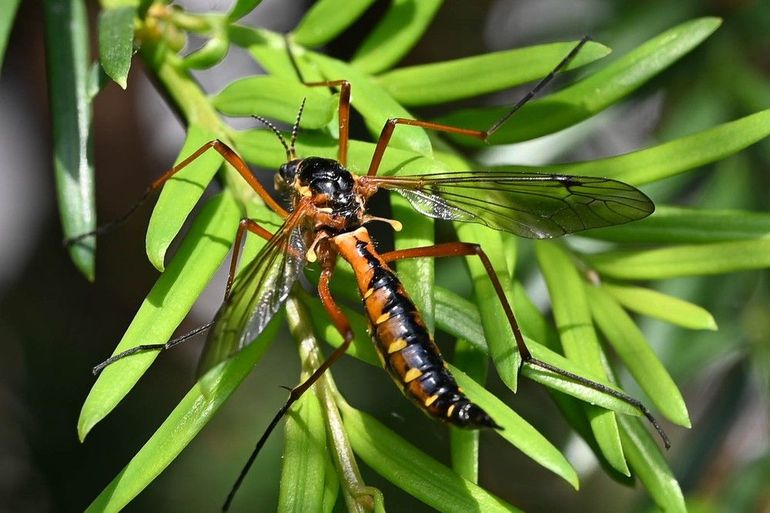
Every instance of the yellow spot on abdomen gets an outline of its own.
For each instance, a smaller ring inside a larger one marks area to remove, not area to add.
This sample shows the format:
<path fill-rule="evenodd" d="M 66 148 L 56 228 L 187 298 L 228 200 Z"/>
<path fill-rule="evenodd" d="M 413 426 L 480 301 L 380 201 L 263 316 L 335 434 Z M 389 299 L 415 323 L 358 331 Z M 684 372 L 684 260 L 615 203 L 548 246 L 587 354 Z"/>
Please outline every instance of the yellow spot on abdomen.
<path fill-rule="evenodd" d="M 432 405 L 439 397 L 438 395 L 432 395 L 426 399 L 424 403 L 425 407 L 428 407 Z"/>
<path fill-rule="evenodd" d="M 375 291 L 375 289 L 374 288 L 370 288 L 364 293 L 363 298 L 364 300 L 368 299 Z"/>
<path fill-rule="evenodd" d="M 379 325 L 387 321 L 390 317 L 390 313 L 382 313 L 376 320 L 374 324 Z"/>
<path fill-rule="evenodd" d="M 407 346 L 407 342 L 403 338 L 399 338 L 388 346 L 387 351 L 388 354 L 392 354 L 403 349 Z"/>
<path fill-rule="evenodd" d="M 409 383 L 414 380 L 422 376 L 422 372 L 419 369 L 415 368 L 410 368 L 405 374 L 403 379 L 405 383 Z"/>
<path fill-rule="evenodd" d="M 451 417 L 457 405 L 453 404 L 448 407 L 446 414 L 447 417 Z"/>

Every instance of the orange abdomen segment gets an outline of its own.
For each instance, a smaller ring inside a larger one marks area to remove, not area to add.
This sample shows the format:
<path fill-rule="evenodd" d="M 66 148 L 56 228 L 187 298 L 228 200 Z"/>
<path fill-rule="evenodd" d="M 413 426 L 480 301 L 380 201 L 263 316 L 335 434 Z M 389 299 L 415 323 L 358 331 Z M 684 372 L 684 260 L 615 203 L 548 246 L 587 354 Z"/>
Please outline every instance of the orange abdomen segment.
<path fill-rule="evenodd" d="M 350 263 L 353 268 L 370 325 L 370 332 L 383 365 L 405 394 L 428 414 L 457 426 L 473 428 L 498 426 L 484 411 L 465 396 L 448 370 L 438 348 L 426 328 L 421 316 L 396 275 L 378 254 L 365 228 L 360 228 L 352 232 L 339 235 L 333 239 L 342 257 Z"/>

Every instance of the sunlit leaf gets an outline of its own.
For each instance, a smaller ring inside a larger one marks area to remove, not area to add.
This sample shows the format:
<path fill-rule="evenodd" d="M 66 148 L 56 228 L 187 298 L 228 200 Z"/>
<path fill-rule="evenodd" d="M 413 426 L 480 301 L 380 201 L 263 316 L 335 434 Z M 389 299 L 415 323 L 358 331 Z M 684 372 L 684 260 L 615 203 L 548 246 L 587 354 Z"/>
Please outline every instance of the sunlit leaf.
<path fill-rule="evenodd" d="M 318 0 L 307 12 L 292 33 L 292 38 L 298 43 L 308 47 L 315 47 L 320 46 L 334 38 L 359 18 L 375 0 L 359 0 L 353 3 L 346 0 Z"/>
<path fill-rule="evenodd" d="M 322 511 L 327 469 L 333 471 L 333 466 L 327 467 L 328 458 L 324 420 L 320 405 L 313 391 L 304 394 L 287 415 L 284 428 L 285 438 L 282 464 L 278 511 L 282 513 L 318 511 Z"/>
<path fill-rule="evenodd" d="M 404 105 L 410 106 L 433 105 L 489 93 L 509 88 L 544 77 L 576 46 L 577 42 L 547 44 L 491 53 L 447 61 L 395 69 L 378 77 L 378 81 L 393 97 Z M 570 63 L 569 68 L 579 67 L 605 56 L 610 52 L 609 48 L 594 42 L 589 42 L 583 46 L 574 60 Z M 457 76 L 464 76 L 463 80 L 457 80 Z"/>
<path fill-rule="evenodd" d="M 196 383 L 146 443 L 124 468 L 97 497 L 86 510 L 87 513 L 117 512 L 123 508 L 164 470 L 208 423 L 226 400 L 245 378 L 259 359 L 263 356 L 273 339 L 280 322 L 280 315 L 270 324 L 257 340 L 232 358 L 214 369 L 205 376 L 206 386 Z"/>
<path fill-rule="evenodd" d="M 227 17 L 232 21 L 236 21 L 252 11 L 260 4 L 262 0 L 237 0 Z"/>
<path fill-rule="evenodd" d="M 454 375 L 458 383 L 472 401 L 482 407 L 503 429 L 496 432 L 532 459 L 564 479 L 576 489 L 578 488 L 578 477 L 576 472 L 559 450 L 555 447 L 534 427 L 528 423 L 500 400 L 462 372 L 450 365 L 450 369 Z"/>
<path fill-rule="evenodd" d="M 345 405 L 342 409 L 345 425 L 352 445 L 355 451 L 367 465 L 394 484 L 429 506 L 439 511 L 465 513 L 469 511 L 478 511 L 491 512 L 504 511 L 509 512 L 518 510 L 485 490 L 455 474 L 452 470 L 433 459 L 387 428 L 370 416 Z"/>
<path fill-rule="evenodd" d="M 617 279 L 648 280 L 664 279 L 677 277 L 722 274 L 750 270 L 762 269 L 770 266 L 770 239 L 714 243 L 697 245 L 685 245 L 643 250 L 619 250 L 584 256 L 591 265 L 603 275 Z"/>
<path fill-rule="evenodd" d="M 233 81 L 212 98 L 212 105 L 224 114 L 232 116 L 249 116 L 256 115 L 290 124 L 295 122 L 299 108 L 303 100 L 306 100 L 300 123 L 302 128 L 317 129 L 326 126 L 333 118 L 338 106 L 338 97 L 329 95 L 323 88 L 310 88 L 294 80 L 288 80 L 271 76 L 252 76 Z"/>
<path fill-rule="evenodd" d="M 185 68 L 192 69 L 208 69 L 220 63 L 226 56 L 229 49 L 229 40 L 223 35 L 218 34 L 208 40 L 204 45 L 188 55 L 184 58 L 182 63 Z"/>
<path fill-rule="evenodd" d="M 597 375 L 606 376 L 602 363 L 604 359 L 594 330 L 588 303 L 582 281 L 567 253 L 555 244 L 548 241 L 538 241 L 535 246 L 539 264 L 547 283 L 555 320 L 559 331 L 562 344 L 566 355 Z M 596 439 L 609 463 L 621 473 L 629 474 L 620 444 L 615 414 L 594 407 L 593 411 L 589 410 L 589 416 Z"/>
<path fill-rule="evenodd" d="M 136 14 L 136 6 L 126 6 L 117 8 L 105 9 L 99 14 L 99 45 L 101 65 L 108 76 L 125 90 L 127 86 L 127 80 L 133 49 L 134 18 Z"/>
<path fill-rule="evenodd" d="M 655 502 L 663 511 L 675 513 L 687 511 L 681 489 L 664 456 L 652 438 L 637 419 L 619 417 L 620 433 L 624 451 L 634 474 L 644 485 Z"/>
<path fill-rule="evenodd" d="M 647 316 L 660 319 L 676 325 L 691 329 L 701 329 L 716 330 L 717 326 L 713 316 L 707 311 L 699 306 L 661 292 L 651 289 L 626 285 L 614 284 L 607 282 L 603 282 L 601 287 L 610 294 L 621 304 L 628 309 Z"/>
<path fill-rule="evenodd" d="M 165 343 L 186 315 L 227 254 L 234 238 L 239 218 L 238 208 L 230 195 L 225 193 L 214 198 L 208 202 L 197 217 L 184 241 L 169 264 L 168 268 L 160 277 L 139 309 L 131 324 L 115 350 L 115 354 L 140 344 Z M 158 355 L 157 351 L 133 355 L 116 362 L 104 369 L 91 390 L 82 408 L 78 425 L 79 436 L 82 441 L 96 423 L 105 418 L 132 388 Z"/>
<path fill-rule="evenodd" d="M 450 454 L 453 470 L 468 481 L 478 484 L 479 450 L 480 430 L 467 430 L 451 426 L 450 431 Z M 465 340 L 459 339 L 455 345 L 453 361 L 456 367 L 473 381 L 483 385 L 486 381 L 488 362 L 488 357 L 485 351 L 480 350 Z"/>
<path fill-rule="evenodd" d="M 580 81 L 562 90 L 527 104 L 491 138 L 491 142 L 497 144 L 509 143 L 532 139 L 573 125 L 607 108 L 635 90 L 697 46 L 717 29 L 721 22 L 718 18 L 701 18 L 689 21 L 665 31 Z M 470 128 L 485 129 L 505 114 L 511 107 L 483 108 L 457 112 L 438 118 L 439 122 Z M 456 142 L 476 146 L 481 145 L 475 139 L 455 137 Z"/>
<path fill-rule="evenodd" d="M 70 238 L 93 231 L 96 225 L 92 134 L 91 130 L 92 112 L 88 70 L 90 65 L 88 23 L 85 5 L 82 0 L 47 0 L 43 2 L 45 18 L 46 58 L 52 119 L 53 165 L 61 220 L 65 238 Z M 86 238 L 68 247 L 70 256 L 78 269 L 88 280 L 93 280 L 95 275 L 94 264 L 95 239 Z"/>
<path fill-rule="evenodd" d="M 636 381 L 662 414 L 674 423 L 687 427 L 691 425 L 686 405 L 681 393 L 661 362 L 655 354 L 641 331 L 620 305 L 616 303 L 608 293 L 597 287 L 587 286 L 586 289 L 592 314 L 599 328 Z"/>
<path fill-rule="evenodd" d="M 618 226 L 592 230 L 584 235 L 594 238 L 619 242 L 658 243 L 699 243 L 761 238 L 770 238 L 770 215 L 766 213 L 753 212 L 738 210 L 711 210 L 657 205 L 654 215 L 634 223 L 632 231 L 622 226 Z"/>
<path fill-rule="evenodd" d="M 367 37 L 358 47 L 351 61 L 352 65 L 370 74 L 375 74 L 384 70 L 395 64 L 407 53 L 423 34 L 444 0 L 392 0 L 387 11 Z"/>
<path fill-rule="evenodd" d="M 223 160 L 221 155 L 213 149 L 209 149 L 165 183 L 153 211 L 146 234 L 146 249 L 149 260 L 159 271 L 163 271 L 166 252 L 183 225 L 189 214 L 198 202 Z M 193 153 L 217 137 L 214 133 L 196 124 L 191 124 L 188 130 L 187 138 L 176 160 L 175 165 L 190 157 Z"/>
<path fill-rule="evenodd" d="M 15 16 L 21 0 L 9 0 L 0 5 L 0 71 L 1 71 L 6 48 Z"/>

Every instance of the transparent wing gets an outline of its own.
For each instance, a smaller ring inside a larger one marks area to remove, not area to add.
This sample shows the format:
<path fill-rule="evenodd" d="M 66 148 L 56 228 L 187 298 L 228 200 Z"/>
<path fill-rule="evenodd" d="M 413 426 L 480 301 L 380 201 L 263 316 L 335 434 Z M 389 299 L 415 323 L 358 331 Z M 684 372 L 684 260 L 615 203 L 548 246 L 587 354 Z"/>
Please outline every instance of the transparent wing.
<path fill-rule="evenodd" d="M 300 222 L 305 215 L 301 212 L 295 211 L 284 223 L 252 261 L 238 273 L 229 296 L 219 309 L 214 320 L 214 325 L 210 331 L 199 363 L 198 372 L 199 376 L 239 351 L 255 339 L 285 302 L 305 263 L 306 251 L 299 227 Z"/>
<path fill-rule="evenodd" d="M 589 229 L 621 224 L 646 217 L 654 211 L 654 204 L 646 195 L 631 185 L 607 178 L 529 173 L 471 171 L 407 176 L 381 177 L 365 177 L 367 181 L 377 186 L 398 192 L 407 198 L 415 209 L 423 214 L 434 218 L 478 223 L 524 237 L 538 239 L 550 238 Z"/>

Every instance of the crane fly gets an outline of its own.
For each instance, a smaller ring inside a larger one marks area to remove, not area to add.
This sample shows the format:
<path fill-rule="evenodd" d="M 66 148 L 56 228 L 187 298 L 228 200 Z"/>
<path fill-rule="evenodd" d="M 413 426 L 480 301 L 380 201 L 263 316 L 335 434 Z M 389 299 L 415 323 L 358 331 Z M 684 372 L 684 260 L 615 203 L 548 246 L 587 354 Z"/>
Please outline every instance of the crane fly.
<path fill-rule="evenodd" d="M 267 428 L 227 500 L 226 509 L 250 465 L 274 427 L 295 401 L 347 350 L 354 337 L 350 324 L 331 294 L 329 285 L 339 257 L 352 267 L 379 360 L 405 395 L 428 415 L 457 427 L 501 429 L 491 416 L 465 395 L 448 369 L 420 313 L 390 265 L 397 260 L 419 257 L 474 256 L 479 257 L 503 307 L 523 363 L 544 369 L 627 402 L 646 416 L 669 448 L 668 438 L 644 404 L 624 393 L 532 357 L 499 280 L 485 251 L 477 244 L 458 242 L 380 253 L 366 228 L 372 222 L 383 221 L 400 230 L 400 222 L 369 215 L 366 205 L 371 197 L 381 189 L 402 194 L 420 214 L 436 219 L 476 223 L 526 238 L 544 239 L 641 219 L 653 213 L 654 205 L 646 195 L 629 184 L 605 178 L 551 174 L 475 171 L 389 176 L 376 174 L 397 125 L 409 125 L 446 133 L 459 134 L 486 141 L 515 112 L 567 65 L 586 41 L 585 37 L 564 59 L 500 120 L 484 132 L 415 119 L 390 118 L 382 129 L 366 175 L 358 175 L 347 169 L 348 129 L 351 85 L 345 80 L 305 83 L 312 87 L 334 87 L 340 90 L 339 117 L 339 142 L 337 159 L 296 155 L 295 144 L 304 101 L 299 111 L 288 142 L 277 128 L 266 119 L 255 116 L 273 132 L 286 151 L 286 161 L 276 174 L 276 188 L 290 197 L 288 209 L 280 205 L 255 178 L 244 161 L 221 140 L 210 141 L 153 183 L 148 192 L 159 189 L 168 179 L 211 148 L 220 153 L 272 210 L 284 218 L 281 227 L 273 234 L 251 219 L 242 219 L 237 230 L 224 301 L 212 323 L 195 332 L 211 327 L 198 370 L 201 374 L 251 344 L 285 302 L 307 262 L 318 262 L 321 272 L 317 287 L 320 300 L 343 341 L 307 380 L 291 390 L 290 397 Z M 247 231 L 264 238 L 268 244 L 236 275 L 239 249 Z M 95 372 L 117 360 L 140 351 L 169 348 L 183 339 L 175 339 L 168 343 L 139 346 L 119 354 L 98 365 Z"/>

